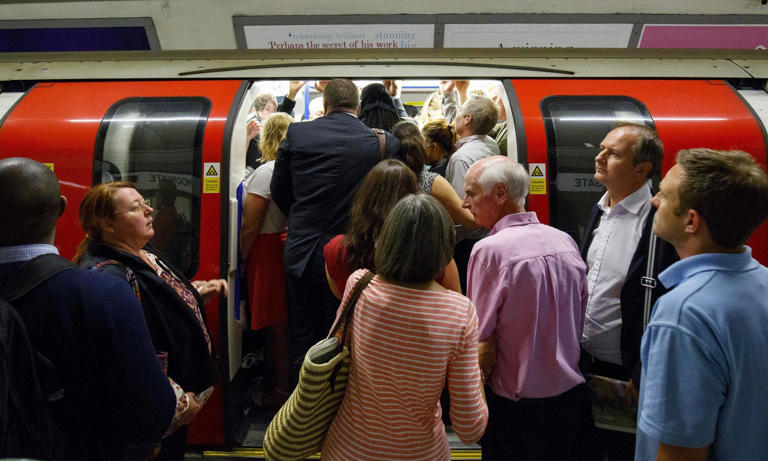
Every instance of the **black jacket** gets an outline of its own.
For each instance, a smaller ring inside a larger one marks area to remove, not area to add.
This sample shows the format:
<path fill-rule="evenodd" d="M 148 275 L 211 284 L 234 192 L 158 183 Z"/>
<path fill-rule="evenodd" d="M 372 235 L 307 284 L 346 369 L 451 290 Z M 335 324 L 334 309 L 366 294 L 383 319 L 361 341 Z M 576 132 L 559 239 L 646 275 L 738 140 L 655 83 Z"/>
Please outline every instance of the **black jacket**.
<path fill-rule="evenodd" d="M 87 252 L 80 264 L 84 268 L 90 268 L 105 260 L 114 260 L 121 264 L 106 264 L 101 266 L 100 270 L 127 278 L 125 267 L 130 267 L 136 275 L 140 294 L 140 301 L 155 350 L 168 353 L 168 375 L 187 392 L 199 393 L 214 384 L 218 378 L 215 363 L 197 319 L 185 301 L 145 263 L 139 258 L 101 243 L 91 242 Z M 195 296 L 202 316 L 205 321 L 205 311 L 203 303 L 197 292 L 184 275 L 149 247 L 144 249 L 156 255 Z"/>
<path fill-rule="evenodd" d="M 650 212 L 644 224 L 642 233 L 637 248 L 635 248 L 620 296 L 622 323 L 621 330 L 620 345 L 623 367 L 627 378 L 632 377 L 635 384 L 639 384 L 640 366 L 640 345 L 643 332 L 643 321 L 645 288 L 641 283 L 641 278 L 646 274 L 649 241 L 656 209 L 652 206 Z M 666 241 L 658 239 L 656 251 L 654 278 L 658 279 L 657 274 L 679 259 L 674 247 Z M 580 247 L 581 256 L 586 263 L 588 250 L 593 238 L 594 230 L 599 226 L 602 210 L 596 204 L 592 209 Z M 657 279 L 657 284 L 652 294 L 652 304 L 667 291 Z"/>
<path fill-rule="evenodd" d="M 381 149 L 377 135 L 356 117 L 347 113 L 335 112 L 310 122 L 294 123 L 289 126 L 285 139 L 280 147 L 271 182 L 272 199 L 288 219 L 288 231 L 284 257 L 286 272 L 300 278 L 313 255 L 322 257 L 323 247 L 333 236 L 346 233 L 351 201 L 358 184 L 381 158 Z M 386 132 L 386 143 L 387 157 L 395 157 L 399 147 L 399 140 Z"/>

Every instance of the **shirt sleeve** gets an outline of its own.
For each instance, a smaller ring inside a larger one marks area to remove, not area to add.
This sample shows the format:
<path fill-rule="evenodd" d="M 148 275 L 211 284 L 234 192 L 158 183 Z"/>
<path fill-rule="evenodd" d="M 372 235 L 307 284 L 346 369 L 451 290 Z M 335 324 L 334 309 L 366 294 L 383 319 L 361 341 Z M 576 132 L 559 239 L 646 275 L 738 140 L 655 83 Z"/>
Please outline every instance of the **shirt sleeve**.
<path fill-rule="evenodd" d="M 507 285 L 503 283 L 497 283 L 499 279 L 504 281 L 506 272 L 497 266 L 493 267 L 481 245 L 476 245 L 470 257 L 467 273 L 467 296 L 475 304 L 479 321 L 479 329 L 478 336 L 480 341 L 485 340 L 495 332 L 498 321 L 498 312 L 505 300 Z M 499 276 L 490 276 L 498 272 Z"/>
<path fill-rule="evenodd" d="M 678 325 L 662 323 L 648 326 L 643 346 L 647 364 L 643 362 L 644 372 L 641 394 L 641 405 L 637 427 L 645 434 L 665 444 L 684 447 L 702 447 L 710 445 L 714 441 L 719 412 L 727 393 L 727 380 L 720 352 L 693 332 L 709 330 L 703 325 L 704 330 L 684 328 Z"/>
<path fill-rule="evenodd" d="M 254 171 L 253 176 L 248 184 L 247 191 L 248 193 L 257 195 L 269 200 L 272 200 L 272 194 L 270 188 L 270 181 L 272 176 L 273 170 L 264 165 Z"/>
<path fill-rule="evenodd" d="M 488 418 L 488 409 L 482 395 L 480 373 L 478 361 L 477 336 L 478 319 L 476 313 L 475 306 L 469 301 L 467 311 L 467 317 L 455 359 L 449 363 L 447 373 L 447 384 L 451 402 L 450 409 L 450 417 L 453 430 L 464 444 L 470 444 L 476 442 L 484 433 Z"/>
<path fill-rule="evenodd" d="M 465 184 L 465 177 L 470 165 L 465 161 L 452 156 L 447 166 L 446 173 L 446 178 L 456 192 L 460 199 L 464 200 L 465 194 L 464 188 Z"/>

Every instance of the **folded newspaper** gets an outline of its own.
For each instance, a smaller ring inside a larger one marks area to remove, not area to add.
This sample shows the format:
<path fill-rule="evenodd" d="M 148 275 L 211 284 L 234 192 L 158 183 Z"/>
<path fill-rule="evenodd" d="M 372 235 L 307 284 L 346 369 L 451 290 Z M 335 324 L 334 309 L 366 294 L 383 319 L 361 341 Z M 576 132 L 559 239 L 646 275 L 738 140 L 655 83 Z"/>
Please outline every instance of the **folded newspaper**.
<path fill-rule="evenodd" d="M 636 408 L 629 403 L 626 395 L 628 382 L 597 375 L 588 375 L 588 385 L 591 391 L 593 413 L 596 427 L 604 429 L 629 433 L 636 433 Z"/>

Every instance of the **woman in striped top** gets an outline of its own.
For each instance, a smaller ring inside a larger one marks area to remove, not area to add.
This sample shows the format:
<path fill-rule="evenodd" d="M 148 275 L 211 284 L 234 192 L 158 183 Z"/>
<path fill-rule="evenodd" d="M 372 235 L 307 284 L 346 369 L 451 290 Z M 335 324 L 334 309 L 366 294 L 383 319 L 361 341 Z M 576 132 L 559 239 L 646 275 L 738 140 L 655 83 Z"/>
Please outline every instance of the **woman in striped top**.
<path fill-rule="evenodd" d="M 433 280 L 450 260 L 455 239 L 452 222 L 444 208 L 432 197 L 425 195 L 409 195 L 402 199 L 388 215 L 376 243 L 375 265 L 378 273 L 362 293 L 356 305 L 352 325 L 350 377 L 344 401 L 330 428 L 322 450 L 323 460 L 362 460 L 366 459 L 429 460 L 451 459 L 439 402 L 441 392 L 446 382 L 451 398 L 450 415 L 453 429 L 462 442 L 469 444 L 477 441 L 484 432 L 488 415 L 483 396 L 477 351 L 477 318 L 473 302 L 460 294 L 442 287 Z M 342 306 L 355 284 L 367 270 L 361 269 L 352 274 L 347 284 Z"/>

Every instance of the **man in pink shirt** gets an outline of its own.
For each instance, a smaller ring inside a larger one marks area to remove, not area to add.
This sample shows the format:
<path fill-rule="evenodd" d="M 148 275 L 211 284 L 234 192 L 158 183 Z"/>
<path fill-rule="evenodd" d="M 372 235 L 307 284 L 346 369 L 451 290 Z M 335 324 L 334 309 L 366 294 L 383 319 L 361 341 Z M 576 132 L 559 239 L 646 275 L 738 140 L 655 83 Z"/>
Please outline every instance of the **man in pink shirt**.
<path fill-rule="evenodd" d="M 477 161 L 466 173 L 464 206 L 470 210 L 478 225 L 490 229 L 489 236 L 478 242 L 472 250 L 468 268 L 468 297 L 475 303 L 479 320 L 480 366 L 487 383 L 486 394 L 489 411 L 489 422 L 481 442 L 483 460 L 567 460 L 573 448 L 582 411 L 589 408 L 586 387 L 578 366 L 580 351 L 579 343 L 587 299 L 586 266 L 574 241 L 568 234 L 539 222 L 535 212 L 525 211 L 525 200 L 528 193 L 528 176 L 523 166 L 508 157 L 495 156 Z"/>

